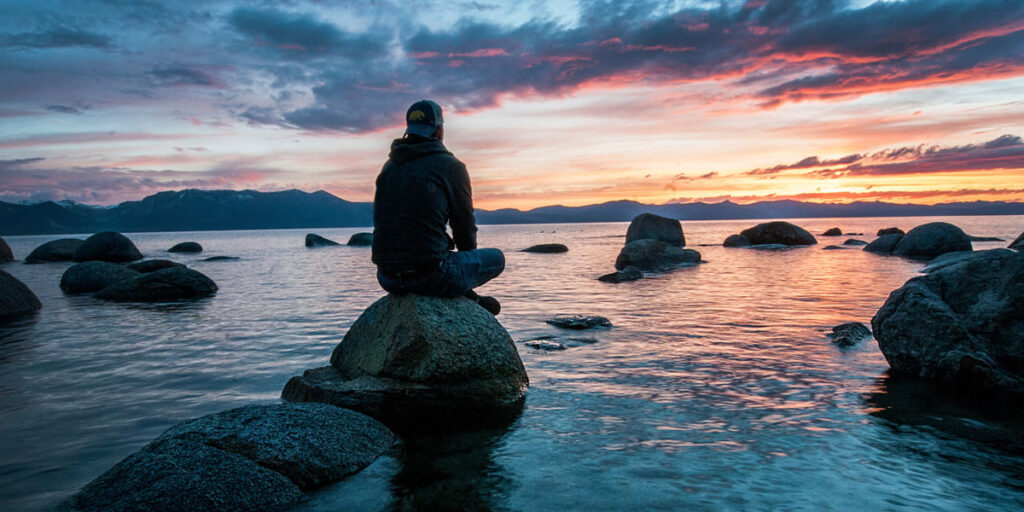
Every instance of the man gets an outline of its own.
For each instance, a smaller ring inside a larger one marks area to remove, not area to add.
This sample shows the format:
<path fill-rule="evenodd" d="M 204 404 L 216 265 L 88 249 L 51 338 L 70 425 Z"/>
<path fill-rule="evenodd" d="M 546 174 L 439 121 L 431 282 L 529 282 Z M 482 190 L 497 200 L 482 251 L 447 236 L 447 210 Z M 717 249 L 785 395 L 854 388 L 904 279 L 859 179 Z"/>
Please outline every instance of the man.
<path fill-rule="evenodd" d="M 393 141 L 389 157 L 376 181 L 372 260 L 378 267 L 378 281 L 383 289 L 394 294 L 410 293 L 442 297 L 467 296 L 495 315 L 501 310 L 497 300 L 477 294 L 472 290 L 497 276 L 504 270 L 504 255 L 499 249 L 477 249 L 476 234 L 477 230 L 472 202 L 470 179 L 464 164 L 443 146 L 444 131 L 441 107 L 432 101 L 422 100 L 410 106 L 406 115 L 407 127 L 404 137 Z M 447 233 L 446 224 L 451 224 L 452 236 Z"/>

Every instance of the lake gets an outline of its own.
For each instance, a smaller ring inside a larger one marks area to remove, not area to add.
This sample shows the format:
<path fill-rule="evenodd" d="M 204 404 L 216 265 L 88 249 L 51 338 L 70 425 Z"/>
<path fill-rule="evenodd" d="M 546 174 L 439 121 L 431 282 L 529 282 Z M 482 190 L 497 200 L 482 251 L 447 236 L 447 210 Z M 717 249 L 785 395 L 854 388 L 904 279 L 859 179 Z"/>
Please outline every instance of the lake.
<path fill-rule="evenodd" d="M 502 301 L 500 320 L 514 338 L 532 383 L 523 412 L 509 427 L 412 439 L 351 478 L 316 493 L 298 511 L 419 509 L 518 510 L 1007 510 L 1024 508 L 1024 453 L 1002 441 L 1024 437 L 1024 412 L 888 379 L 886 362 L 873 339 L 842 350 L 825 337 L 839 322 L 869 322 L 890 292 L 921 272 L 922 263 L 850 249 L 822 250 L 851 237 L 819 237 L 817 246 L 777 252 L 720 247 L 724 238 L 760 221 L 683 221 L 688 247 L 700 250 L 706 263 L 619 285 L 595 280 L 611 270 L 628 223 L 481 226 L 480 245 L 506 251 L 506 273 L 478 290 Z M 68 263 L 0 265 L 33 289 L 44 305 L 38 316 L 0 326 L 0 510 L 46 511 L 177 422 L 241 405 L 277 402 L 285 382 L 305 369 L 327 365 L 331 352 L 361 311 L 381 297 L 367 247 L 304 248 L 305 230 L 128 234 L 147 258 L 171 258 L 209 275 L 221 288 L 213 298 L 174 304 L 122 304 L 63 294 L 57 285 Z M 794 219 L 815 235 L 835 225 L 869 242 L 879 228 L 948 221 L 974 235 L 1002 237 L 1004 242 L 975 242 L 975 249 L 1003 248 L 1024 229 L 1024 217 Z M 577 313 L 607 316 L 614 328 L 568 334 L 544 323 L 553 315 Z M 536 351 L 523 343 L 540 336 L 594 336 L 598 342 L 557 352 Z M 18 259 L 57 235 L 6 238 Z M 568 254 L 518 253 L 530 245 L 551 242 L 568 245 Z M 207 248 L 201 255 L 167 254 L 166 248 L 191 239 Z M 315 230 L 343 243 L 359 228 Z M 236 261 L 200 262 L 215 255 L 238 256 Z"/>

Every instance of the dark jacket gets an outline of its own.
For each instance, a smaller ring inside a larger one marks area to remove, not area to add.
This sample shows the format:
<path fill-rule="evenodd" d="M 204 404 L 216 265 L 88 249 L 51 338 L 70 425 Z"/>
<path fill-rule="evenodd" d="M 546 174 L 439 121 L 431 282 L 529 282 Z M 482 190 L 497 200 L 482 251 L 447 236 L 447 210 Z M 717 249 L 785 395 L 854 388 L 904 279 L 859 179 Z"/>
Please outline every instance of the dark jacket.
<path fill-rule="evenodd" d="M 374 233 L 372 249 L 372 261 L 384 270 L 398 271 L 425 268 L 439 263 L 454 246 L 463 251 L 476 249 L 476 225 L 472 202 L 470 179 L 464 164 L 457 159 L 437 140 L 411 136 L 393 141 L 389 157 L 376 181 L 376 191 L 374 201 Z M 445 226 L 450 223 L 454 240 L 447 233 Z"/>

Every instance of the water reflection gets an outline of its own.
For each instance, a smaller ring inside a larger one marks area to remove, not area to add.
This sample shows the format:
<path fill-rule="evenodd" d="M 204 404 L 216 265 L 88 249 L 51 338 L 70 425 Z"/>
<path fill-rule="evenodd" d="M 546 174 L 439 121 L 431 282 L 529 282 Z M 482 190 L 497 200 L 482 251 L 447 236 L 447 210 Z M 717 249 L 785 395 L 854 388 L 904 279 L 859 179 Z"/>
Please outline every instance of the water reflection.
<path fill-rule="evenodd" d="M 18 356 L 31 349 L 34 344 L 32 333 L 40 315 L 36 313 L 26 316 L 9 320 L 0 320 L 0 365 L 8 364 L 17 360 Z"/>

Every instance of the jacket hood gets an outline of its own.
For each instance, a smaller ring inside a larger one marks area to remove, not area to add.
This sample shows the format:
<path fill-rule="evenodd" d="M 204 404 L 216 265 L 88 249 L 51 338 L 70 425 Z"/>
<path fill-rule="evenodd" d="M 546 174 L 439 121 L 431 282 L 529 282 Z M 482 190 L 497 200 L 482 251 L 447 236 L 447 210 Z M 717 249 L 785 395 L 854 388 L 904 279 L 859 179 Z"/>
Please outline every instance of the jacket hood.
<path fill-rule="evenodd" d="M 389 155 L 389 159 L 401 163 L 413 160 L 434 154 L 442 153 L 451 154 L 440 141 L 433 139 L 420 139 L 400 138 L 393 141 Z"/>

